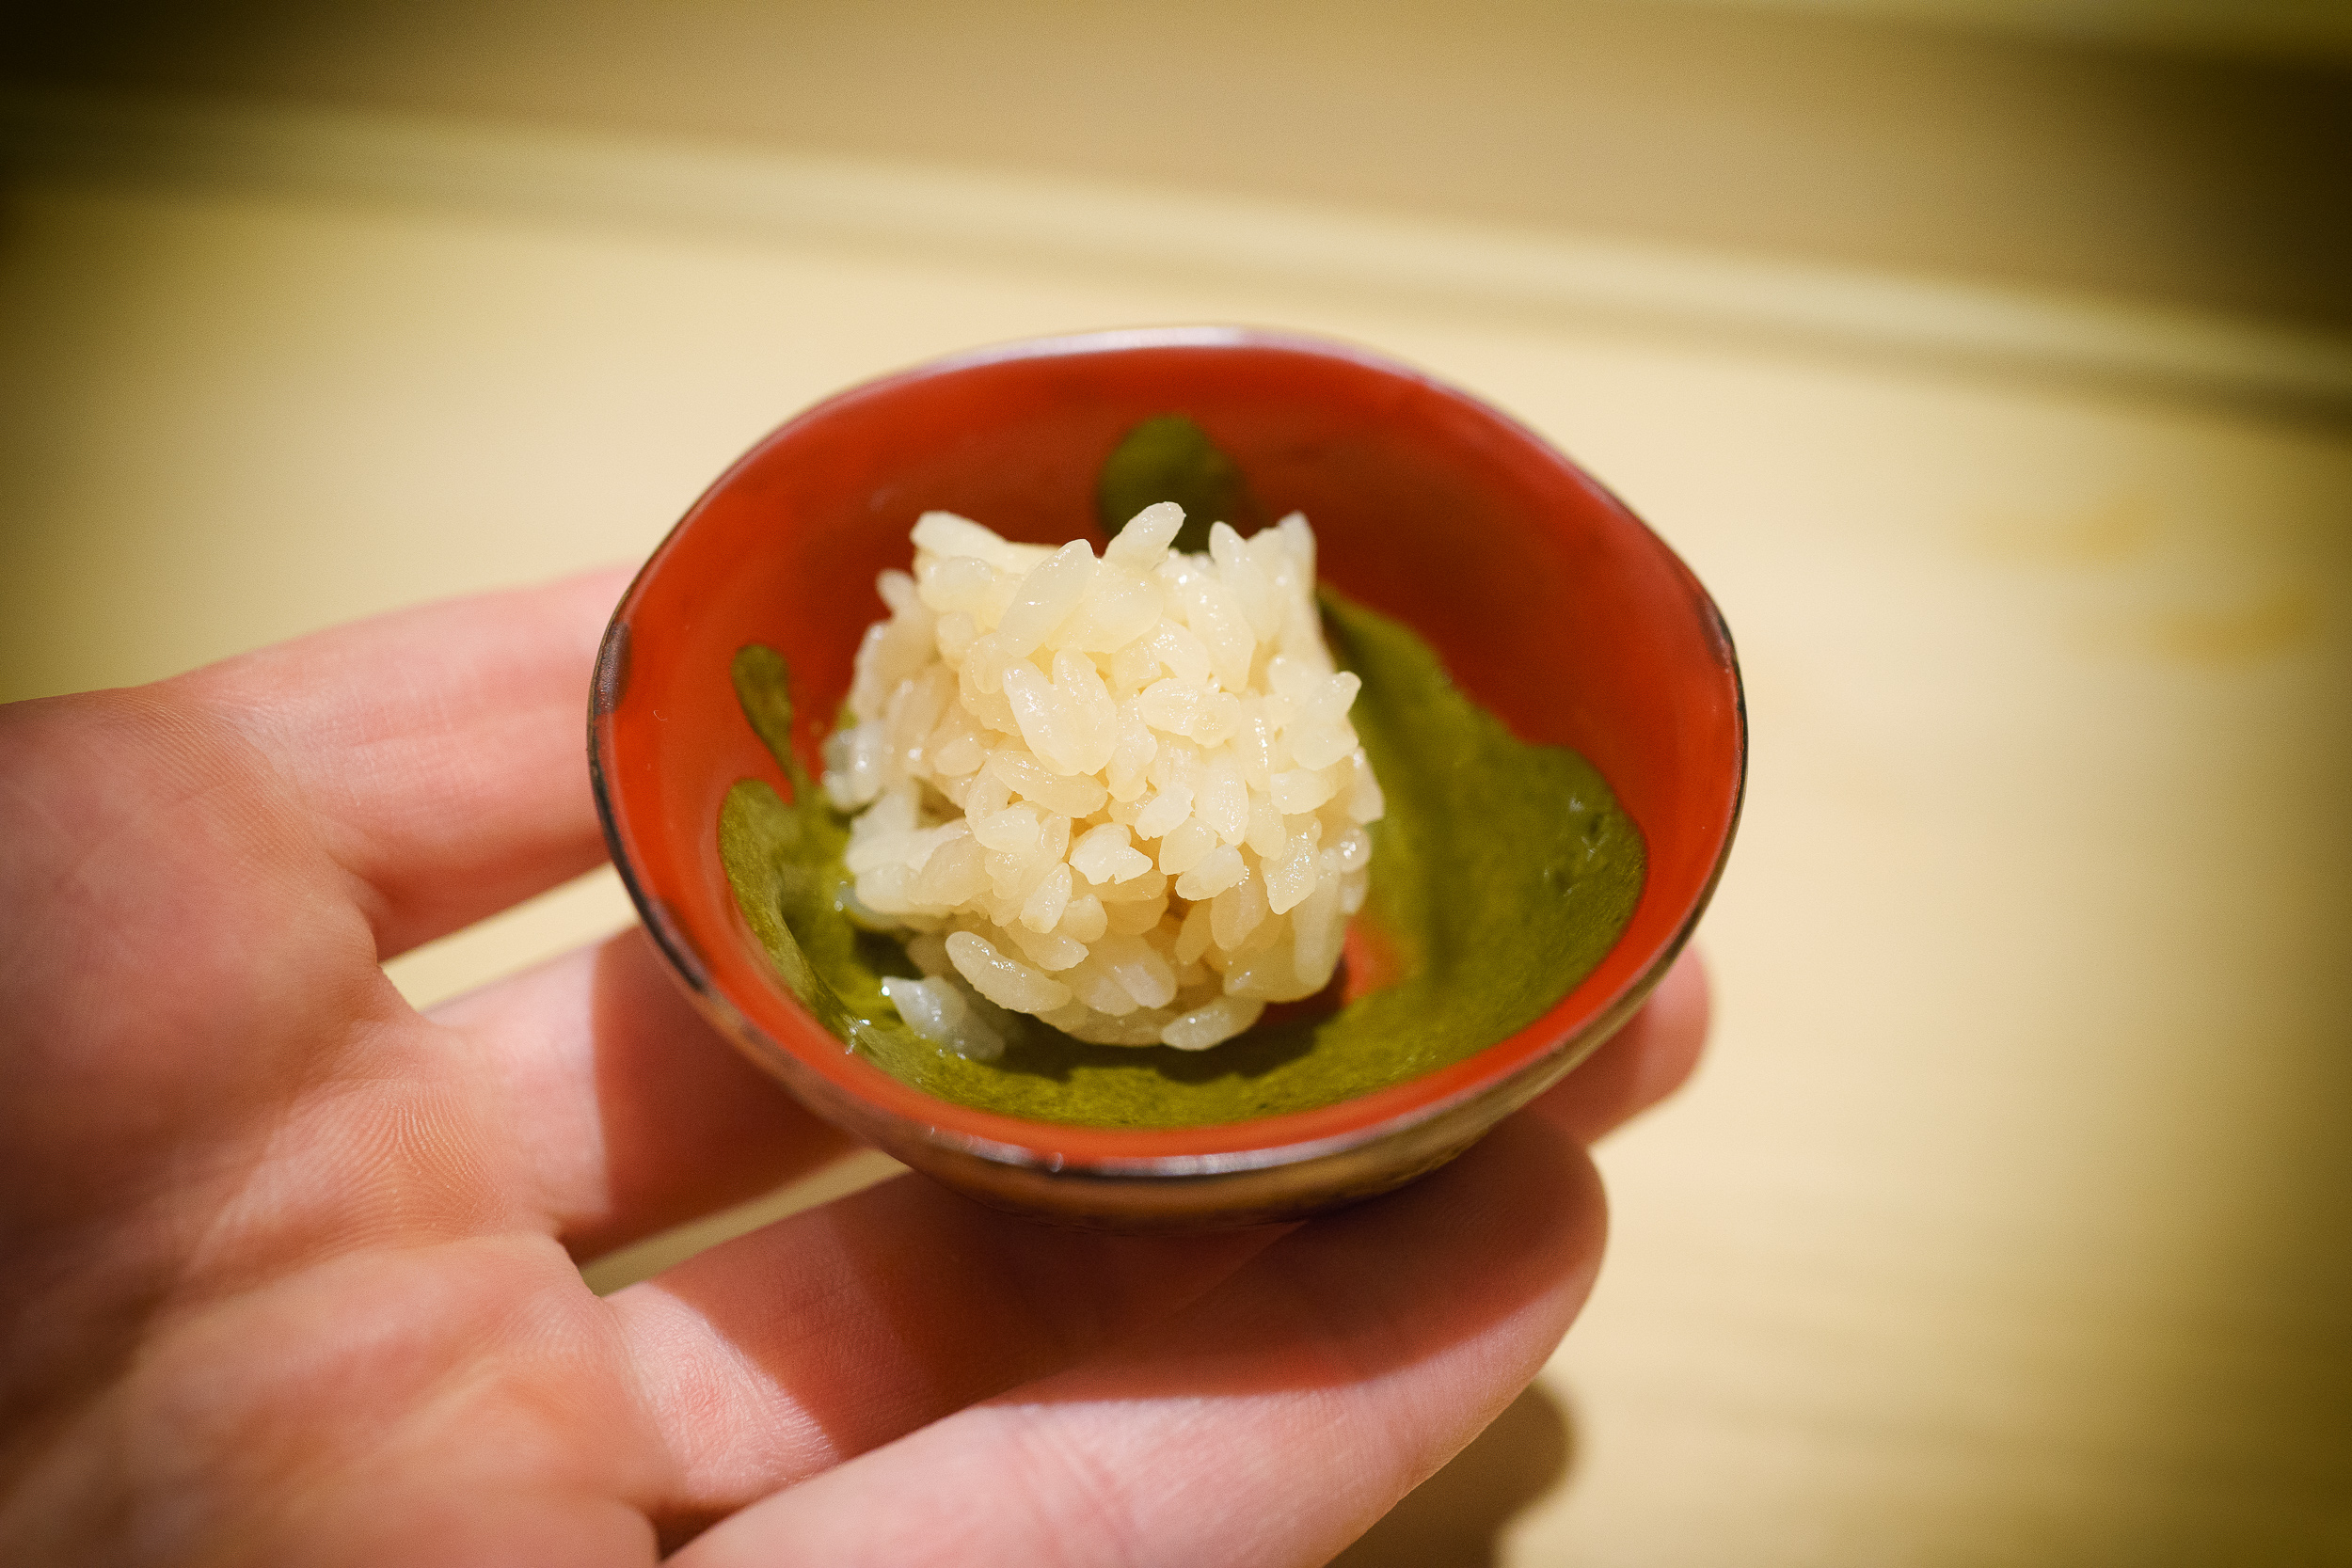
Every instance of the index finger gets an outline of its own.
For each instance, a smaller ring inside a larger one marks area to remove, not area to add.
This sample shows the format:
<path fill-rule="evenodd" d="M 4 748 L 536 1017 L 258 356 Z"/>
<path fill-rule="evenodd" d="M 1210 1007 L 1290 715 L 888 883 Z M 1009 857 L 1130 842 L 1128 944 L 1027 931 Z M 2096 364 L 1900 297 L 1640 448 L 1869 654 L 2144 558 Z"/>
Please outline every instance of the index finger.
<path fill-rule="evenodd" d="M 486 916 L 595 866 L 604 856 L 585 764 L 584 726 L 590 679 L 599 638 L 628 578 L 624 569 L 600 569 L 547 584 L 405 610 L 237 657 L 167 683 L 226 719 L 260 749 L 310 813 L 327 850 L 348 873 L 384 958 Z"/>

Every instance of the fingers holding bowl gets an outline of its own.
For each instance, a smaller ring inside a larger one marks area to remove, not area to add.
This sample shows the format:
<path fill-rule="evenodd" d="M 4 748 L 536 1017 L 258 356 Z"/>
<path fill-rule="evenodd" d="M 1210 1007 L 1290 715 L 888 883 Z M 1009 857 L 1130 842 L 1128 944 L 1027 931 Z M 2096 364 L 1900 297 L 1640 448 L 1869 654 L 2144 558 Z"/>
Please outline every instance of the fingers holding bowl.
<path fill-rule="evenodd" d="M 757 1502 L 692 1543 L 680 1562 L 1014 1563 L 1057 1560 L 1186 1563 L 1322 1560 L 1468 1442 L 1534 1375 L 1581 1306 L 1597 1266 L 1606 1223 L 1598 1181 L 1576 1143 L 1549 1118 L 1518 1117 L 1447 1169 L 1402 1192 L 1287 1231 L 1170 1316 L 1136 1322 L 1096 1353 Z M 1087 1259 L 1103 1239 L 1038 1231 L 1067 1250 L 1044 1301 L 1061 1309 L 1101 1300 Z M 1201 1239 L 1131 1245 L 1198 1248 Z"/>
<path fill-rule="evenodd" d="M 1165 1238 L 1050 1228 L 985 1209 L 920 1179 L 901 1179 L 737 1240 L 612 1299 L 683 1480 L 666 1524 L 671 1541 L 767 1497 L 720 1531 L 827 1555 L 850 1551 L 864 1488 L 924 1490 L 929 1466 L 1004 1509 L 1002 1463 L 1012 1464 L 1032 1513 L 1010 1522 L 1020 1552 L 1100 1518 L 1085 1465 L 1072 1476 L 1056 1457 L 1132 1441 L 1131 1422 L 1164 1433 L 1148 1474 L 1193 1452 L 1268 1454 L 1317 1450 L 1299 1430 L 1327 1419 L 1343 1439 L 1344 1480 L 1301 1485 L 1317 1506 L 1288 1525 L 1332 1550 L 1466 1442 L 1534 1373 L 1588 1289 L 1605 1228 L 1599 1188 L 1580 1148 L 1665 1096 L 1690 1071 L 1707 1025 L 1707 985 L 1695 957 L 1684 957 L 1645 1009 L 1583 1068 L 1459 1162 L 1405 1192 L 1296 1227 Z M 1245 1542 L 1178 1536 L 1166 1560 L 1249 1560 Z M 918 1561 L 928 1524 L 877 1548 L 876 1560 Z M 771 1495 L 841 1488 L 840 1515 Z M 1232 1478 L 1206 1470 L 1180 1483 L 1220 1491 Z M 1355 1386 L 1386 1381 L 1405 1367 L 1403 1389 L 1366 1394 Z M 1204 1411 L 1217 1430 L 1193 1435 L 1184 1423 Z"/>

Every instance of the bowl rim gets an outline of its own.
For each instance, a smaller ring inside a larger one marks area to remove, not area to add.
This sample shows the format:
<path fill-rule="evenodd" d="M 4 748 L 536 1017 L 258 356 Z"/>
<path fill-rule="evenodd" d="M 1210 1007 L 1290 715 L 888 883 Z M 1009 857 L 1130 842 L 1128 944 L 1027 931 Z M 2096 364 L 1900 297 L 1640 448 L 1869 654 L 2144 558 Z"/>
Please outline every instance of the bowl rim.
<path fill-rule="evenodd" d="M 920 361 L 848 387 L 805 406 L 758 439 L 699 494 L 630 579 L 600 641 L 589 694 L 587 747 L 591 787 L 611 861 L 671 971 L 707 1019 L 806 1101 L 863 1106 L 940 1148 L 1018 1168 L 1135 1178 L 1208 1178 L 1323 1159 L 1445 1117 L 1520 1078 L 1534 1081 L 1520 1101 L 1539 1092 L 1597 1049 L 1637 1010 L 1688 943 L 1719 885 L 1743 814 L 1750 746 L 1743 679 L 1733 637 L 1718 605 L 1680 556 L 1617 496 L 1540 433 L 1479 397 L 1398 359 L 1357 344 L 1295 330 L 1223 324 L 1112 328 L 1004 341 Z M 723 990 L 678 915 L 646 885 L 612 780 L 612 716 L 628 680 L 633 608 L 689 527 L 738 477 L 812 421 L 914 382 L 1020 360 L 1189 348 L 1262 348 L 1345 362 L 1415 383 L 1467 406 L 1550 458 L 1651 543 L 1677 576 L 1729 681 L 1733 763 L 1730 797 L 1707 874 L 1658 949 L 1597 1005 L 1582 996 L 1589 975 L 1522 1028 L 1433 1071 L 1326 1105 L 1254 1118 L 1178 1128 L 1119 1128 L 1021 1118 L 936 1097 L 898 1079 L 843 1045 L 787 987 L 732 898 L 723 901 L 731 937 L 755 951 L 787 1018 L 822 1047 L 803 1053 L 777 1037 Z M 1555 1022 L 1571 1009 L 1586 1016 L 1573 1028 Z"/>

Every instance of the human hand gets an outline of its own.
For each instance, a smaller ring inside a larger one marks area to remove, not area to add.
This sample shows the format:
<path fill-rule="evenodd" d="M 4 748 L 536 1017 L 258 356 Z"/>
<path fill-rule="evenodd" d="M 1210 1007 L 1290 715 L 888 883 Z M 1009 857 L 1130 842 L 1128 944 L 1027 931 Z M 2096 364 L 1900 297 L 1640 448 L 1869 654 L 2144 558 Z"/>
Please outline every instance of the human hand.
<path fill-rule="evenodd" d="M 323 634 L 153 686 L 0 709 L 0 1538 L 19 1563 L 642 1563 L 682 1544 L 678 1562 L 1279 1564 L 1322 1562 L 1464 1444 L 1532 1378 L 1584 1299 L 1602 1248 L 1603 1201 L 1582 1147 L 1680 1082 L 1706 1029 L 1706 985 L 1689 959 L 1602 1053 L 1457 1162 L 1405 1191 L 1302 1226 L 1188 1238 L 1120 1238 L 1040 1227 L 907 1176 L 760 1230 L 600 1301 L 574 1263 L 825 1164 L 848 1148 L 707 1030 L 636 929 L 420 1016 L 393 990 L 380 961 L 588 869 L 603 856 L 582 762 L 583 703 L 596 640 L 623 579 L 600 573 L 542 589 L 431 607 Z"/>

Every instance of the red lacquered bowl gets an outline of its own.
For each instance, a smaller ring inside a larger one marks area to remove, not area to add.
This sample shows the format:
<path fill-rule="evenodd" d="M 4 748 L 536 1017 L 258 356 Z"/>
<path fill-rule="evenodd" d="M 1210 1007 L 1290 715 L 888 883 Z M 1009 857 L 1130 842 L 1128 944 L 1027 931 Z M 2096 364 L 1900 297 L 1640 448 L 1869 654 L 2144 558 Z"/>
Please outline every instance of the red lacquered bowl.
<path fill-rule="evenodd" d="M 646 924 L 704 1014 L 818 1114 L 911 1165 L 987 1202 L 1070 1222 L 1132 1229 L 1240 1224 L 1304 1213 L 1388 1189 L 1442 1164 L 1564 1074 L 1629 1017 L 1690 936 L 1724 864 L 1741 803 L 1746 735 L 1738 664 L 1723 619 L 1694 576 L 1629 509 L 1541 438 L 1487 405 L 1398 364 L 1332 342 L 1226 327 L 1108 333 L 1016 343 L 927 365 L 849 390 L 802 414 L 757 444 L 699 499 L 644 566 L 616 610 L 596 664 L 588 739 L 596 793 L 613 858 Z M 1324 578 L 1347 594 L 1406 622 L 1435 647 L 1460 686 L 1528 741 L 1574 746 L 1600 768 L 1647 841 L 1647 880 L 1628 927 L 1600 965 L 1528 1028 L 1429 1075 L 1313 1110 L 1214 1126 L 1139 1131 L 1027 1121 L 937 1099 L 883 1073 L 826 1031 L 789 992 L 739 911 L 720 861 L 716 825 L 726 790 L 746 777 L 790 788 L 738 707 L 728 666 L 746 642 L 775 646 L 794 672 L 797 750 L 814 772 L 864 627 L 882 612 L 870 585 L 882 568 L 910 564 L 909 529 L 921 511 L 945 507 L 1028 542 L 1094 536 L 1094 476 L 1118 439 L 1142 418 L 1186 412 L 1239 462 L 1269 516 L 1302 509 L 1317 530 Z"/>

